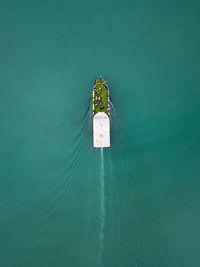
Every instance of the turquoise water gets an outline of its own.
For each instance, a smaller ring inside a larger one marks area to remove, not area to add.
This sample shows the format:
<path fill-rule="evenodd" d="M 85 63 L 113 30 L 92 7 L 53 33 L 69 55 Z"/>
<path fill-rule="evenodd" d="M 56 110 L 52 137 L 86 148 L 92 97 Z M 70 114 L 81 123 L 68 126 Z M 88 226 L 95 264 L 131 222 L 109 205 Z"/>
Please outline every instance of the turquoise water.
<path fill-rule="evenodd" d="M 196 267 L 200 265 L 199 243 L 200 239 L 200 83 L 199 77 L 200 61 L 199 49 L 200 45 L 200 1 L 160 1 L 156 0 L 126 1 L 28 1 L 0 0 L 0 30 L 1 34 L 0 51 L 0 228 L 0 266 L 5 267 L 83 267 L 130 267 Z M 109 80 L 113 106 L 112 111 L 112 125 L 111 148 L 102 150 L 92 148 L 91 115 L 91 92 L 94 78 L 101 75 Z"/>

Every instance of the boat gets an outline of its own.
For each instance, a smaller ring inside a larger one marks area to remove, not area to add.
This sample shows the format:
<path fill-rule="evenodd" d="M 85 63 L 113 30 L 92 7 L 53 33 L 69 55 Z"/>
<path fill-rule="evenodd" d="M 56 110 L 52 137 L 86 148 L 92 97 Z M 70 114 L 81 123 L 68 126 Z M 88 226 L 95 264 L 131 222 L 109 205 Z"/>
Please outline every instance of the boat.
<path fill-rule="evenodd" d="M 100 75 L 100 78 L 95 79 L 94 82 L 92 97 L 93 120 L 93 147 L 99 148 L 104 147 L 110 147 L 110 92 L 108 84 L 107 79 L 103 79 Z"/>

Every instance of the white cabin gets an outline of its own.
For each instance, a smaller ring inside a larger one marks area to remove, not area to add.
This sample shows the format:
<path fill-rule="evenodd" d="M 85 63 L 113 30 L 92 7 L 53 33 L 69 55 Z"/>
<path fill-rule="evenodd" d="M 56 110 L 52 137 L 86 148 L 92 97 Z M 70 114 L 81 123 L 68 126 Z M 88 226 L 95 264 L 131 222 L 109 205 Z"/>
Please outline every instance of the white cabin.
<path fill-rule="evenodd" d="M 110 119 L 106 113 L 104 112 L 97 112 L 93 118 L 93 147 L 110 147 Z"/>

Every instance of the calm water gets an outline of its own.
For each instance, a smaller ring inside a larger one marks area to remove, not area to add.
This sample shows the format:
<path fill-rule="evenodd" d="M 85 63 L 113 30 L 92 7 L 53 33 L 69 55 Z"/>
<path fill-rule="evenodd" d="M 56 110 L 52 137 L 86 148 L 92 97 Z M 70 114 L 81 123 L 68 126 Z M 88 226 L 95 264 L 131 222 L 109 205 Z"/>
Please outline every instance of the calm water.
<path fill-rule="evenodd" d="M 200 2 L 195 0 L 187 1 L 172 0 L 166 1 L 152 0 L 129 1 L 78 1 L 0 0 L 0 9 L 0 195 L 0 267 L 130 267 L 200 267 L 200 99 L 200 15 Z M 108 79 L 112 95 L 112 140 L 111 149 L 92 149 L 92 143 L 90 99 L 93 81 L 100 74 Z"/>

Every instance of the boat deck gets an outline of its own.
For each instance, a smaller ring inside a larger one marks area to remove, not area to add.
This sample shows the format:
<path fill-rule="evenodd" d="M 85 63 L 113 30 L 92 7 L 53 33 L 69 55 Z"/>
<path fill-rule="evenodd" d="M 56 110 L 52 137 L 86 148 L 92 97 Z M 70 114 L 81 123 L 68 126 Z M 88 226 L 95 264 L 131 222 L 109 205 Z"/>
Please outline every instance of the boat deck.
<path fill-rule="evenodd" d="M 107 79 L 98 78 L 100 79 L 95 79 L 94 83 L 93 92 L 93 117 L 96 113 L 101 112 L 105 112 L 109 117 L 110 115 L 110 95 Z"/>

